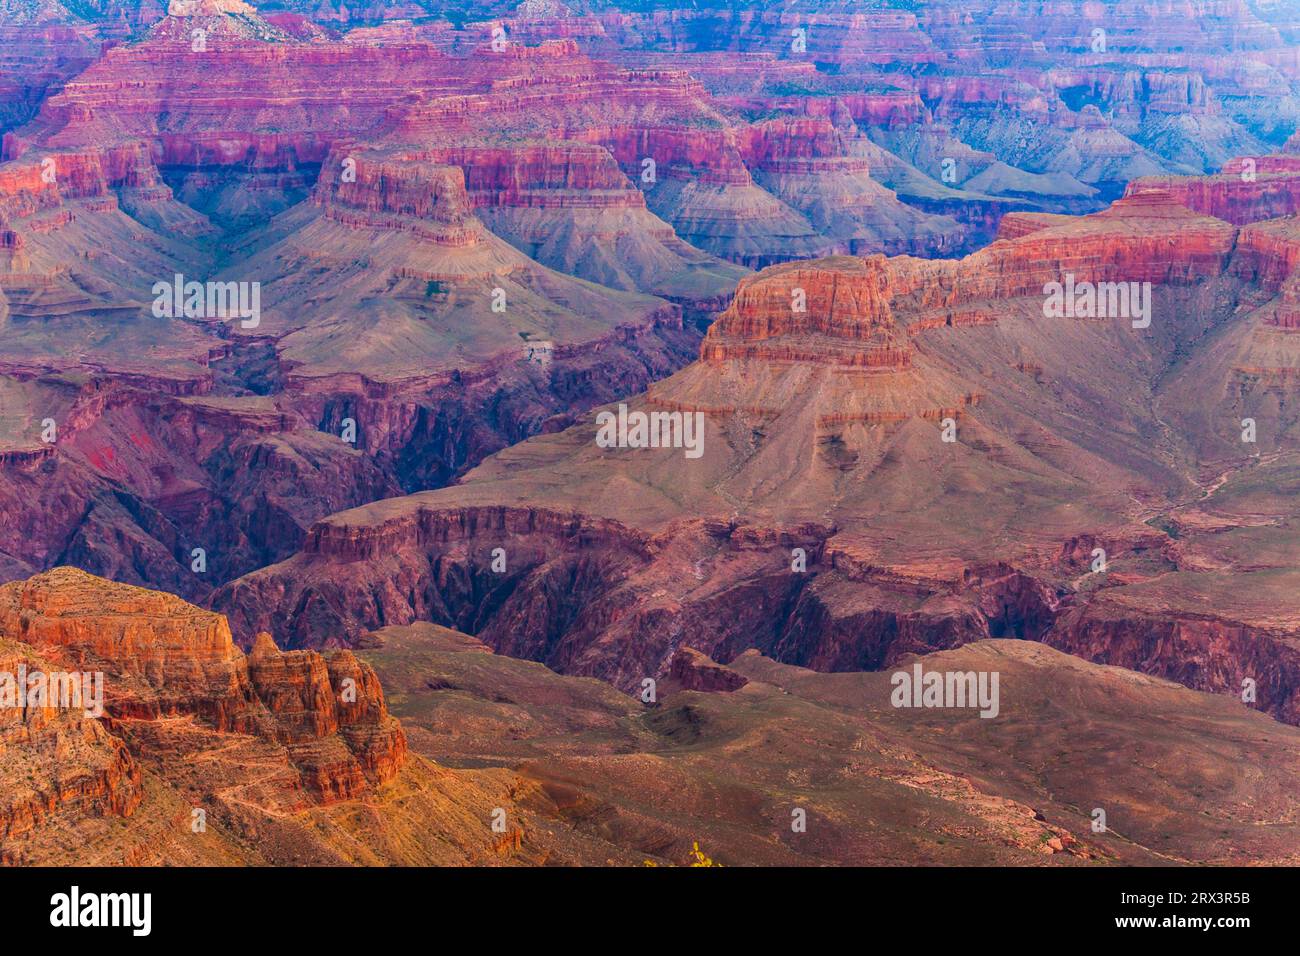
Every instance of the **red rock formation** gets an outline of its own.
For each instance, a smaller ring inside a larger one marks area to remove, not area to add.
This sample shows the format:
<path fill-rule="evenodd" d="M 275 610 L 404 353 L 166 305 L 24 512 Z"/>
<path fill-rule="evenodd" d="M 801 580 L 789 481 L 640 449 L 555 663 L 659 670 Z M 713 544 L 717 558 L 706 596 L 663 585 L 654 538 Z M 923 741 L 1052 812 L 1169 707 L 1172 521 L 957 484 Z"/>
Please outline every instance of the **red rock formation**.
<path fill-rule="evenodd" d="M 307 651 L 281 653 L 263 636 L 248 659 L 230 643 L 224 619 L 166 595 L 118 585 L 65 567 L 0 589 L 0 678 L 21 677 L 23 667 L 55 675 L 89 673 L 103 681 L 106 709 L 96 717 L 94 694 L 82 700 L 51 696 L 16 707 L 7 696 L 0 707 L 0 864 L 154 865 L 457 864 L 496 862 L 499 843 L 485 807 L 502 806 L 520 831 L 508 861 L 539 862 L 538 839 L 525 831 L 532 816 L 515 802 L 511 780 L 494 772 L 447 771 L 408 751 L 402 726 L 388 713 L 375 671 L 347 651 L 326 657 Z M 222 683 L 235 687 L 248 727 L 222 729 L 211 704 L 223 694 Z M 171 714 L 159 715 L 156 701 L 175 701 Z"/>
<path fill-rule="evenodd" d="M 1133 608 L 1104 597 L 1084 607 L 1067 611 L 1044 638 L 1052 646 L 1082 658 L 1159 676 L 1198 690 L 1227 695 L 1242 701 L 1247 678 L 1254 690 L 1250 704 L 1286 723 L 1300 724 L 1300 656 L 1295 649 L 1292 629 L 1264 626 L 1215 614 L 1209 607 L 1199 612 L 1184 608 Z"/>
<path fill-rule="evenodd" d="M 28 154 L 23 161 L 0 168 L 0 224 L 6 224 L 57 208 L 68 200 L 93 199 L 115 209 L 117 202 L 113 189 L 132 189 L 142 196 L 156 195 L 169 196 L 145 147 L 140 143 L 101 149 L 88 149 L 37 156 Z"/>
<path fill-rule="evenodd" d="M 422 239 L 448 246 L 472 246 L 482 241 L 482 233 L 470 219 L 472 208 L 466 193 L 463 174 L 457 167 L 435 166 L 422 161 L 349 153 L 346 160 L 340 156 L 324 164 L 319 185 L 312 200 L 323 207 L 327 218 L 348 226 L 408 232 Z"/>
<path fill-rule="evenodd" d="M 153 735 L 144 724 L 179 715 L 195 715 L 217 732 L 264 737 L 287 747 L 289 759 L 302 773 L 305 789 L 321 801 L 351 798 L 395 777 L 407 749 L 400 725 L 388 715 L 374 673 L 349 654 L 333 662 L 307 650 L 282 655 L 264 634 L 248 658 L 234 646 L 225 619 L 168 595 L 104 581 L 72 568 L 62 568 L 0 587 L 0 632 L 42 654 L 53 654 L 82 671 L 103 670 L 106 681 L 105 702 L 106 726 L 129 742 Z"/>
<path fill-rule="evenodd" d="M 1129 185 L 1126 196 L 1152 189 L 1164 190 L 1176 201 L 1198 212 L 1240 225 L 1296 214 L 1300 209 L 1300 158 L 1285 156 L 1263 156 L 1236 160 L 1226 165 L 1221 175 L 1204 177 L 1156 177 L 1137 180 Z"/>
<path fill-rule="evenodd" d="M 769 360 L 810 361 L 821 355 L 840 365 L 901 370 L 911 365 L 911 349 L 906 337 L 901 337 L 890 308 L 889 274 L 881 260 L 863 260 L 855 271 L 828 273 L 824 269 L 791 267 L 782 270 L 780 282 L 773 282 L 769 272 L 763 282 L 742 282 L 730 307 L 711 328 L 701 349 L 701 359 L 712 364 L 750 356 Z M 824 349 L 800 344 L 797 337 L 810 336 L 853 343 L 847 348 Z M 763 343 L 772 338 L 781 342 L 770 347 Z"/>
<path fill-rule="evenodd" d="M 686 646 L 681 646 L 674 655 L 670 667 L 669 675 L 682 689 L 707 692 L 730 692 L 738 689 L 748 684 L 748 679 L 739 673 L 717 664 L 706 656 Z"/>
<path fill-rule="evenodd" d="M 0 748 L 6 769 L 0 776 L 0 864 L 24 863 L 23 854 L 9 849 L 23 837 L 38 832 L 50 818 L 62 815 L 94 817 L 111 816 L 130 817 L 143 798 L 141 769 L 125 743 L 106 730 L 103 723 L 76 710 L 63 709 L 51 700 L 46 707 L 0 707 Z M 0 652 L 0 673 L 14 680 L 16 674 L 50 671 L 50 661 L 34 654 L 31 649 L 7 637 L 6 649 Z"/>
<path fill-rule="evenodd" d="M 1260 284 L 1271 291 L 1278 291 L 1286 279 L 1294 273 L 1300 264 L 1300 238 L 1291 222 L 1277 220 L 1258 223 L 1241 230 L 1238 240 L 1238 253 L 1233 262 L 1233 269 L 1238 275 Z"/>
<path fill-rule="evenodd" d="M 410 154 L 411 158 L 457 166 L 465 171 L 465 185 L 476 206 L 515 206 L 532 208 L 611 207 L 645 208 L 644 194 L 634 188 L 607 150 L 596 146 L 573 143 L 526 142 L 507 146 L 470 145 L 429 150 Z"/>
<path fill-rule="evenodd" d="M 922 318 L 907 323 L 908 330 L 983 323 L 992 320 L 967 307 L 985 301 L 1043 295 L 1044 285 L 1071 273 L 1077 282 L 1141 281 L 1186 284 L 1221 273 L 1233 248 L 1235 231 L 1219 220 L 1194 215 L 1159 192 L 1145 191 L 1118 202 L 1105 212 L 1080 221 L 1060 216 L 1016 219 L 1008 230 L 1008 240 L 957 263 L 920 263 L 913 260 L 841 260 L 836 268 L 784 266 L 741 284 L 731 306 L 710 329 L 702 348 L 702 358 L 715 363 L 749 354 L 806 361 L 796 338 L 812 334 L 826 340 L 858 343 L 858 349 L 831 359 L 842 364 L 903 369 L 909 365 L 909 344 L 895 335 L 902 325 L 894 316 L 895 302 L 922 313 Z M 768 339 L 788 339 L 787 352 L 763 345 Z"/>

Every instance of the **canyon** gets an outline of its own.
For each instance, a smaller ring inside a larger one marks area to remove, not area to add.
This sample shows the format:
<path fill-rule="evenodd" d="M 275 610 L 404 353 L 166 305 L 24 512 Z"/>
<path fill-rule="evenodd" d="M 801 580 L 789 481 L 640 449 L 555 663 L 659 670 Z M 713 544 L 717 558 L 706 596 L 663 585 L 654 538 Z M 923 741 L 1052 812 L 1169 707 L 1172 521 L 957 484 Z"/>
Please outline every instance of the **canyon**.
<path fill-rule="evenodd" d="M 703 414 L 706 425 L 698 463 L 668 448 L 603 449 L 594 420 L 504 449 L 450 487 L 363 506 L 319 521 L 297 556 L 227 584 L 212 598 L 241 636 L 265 629 L 289 647 L 353 642 L 368 628 L 423 620 L 470 631 L 498 651 L 634 689 L 646 678 L 666 677 L 677 649 L 687 645 L 725 664 L 751 647 L 781 662 L 821 670 L 879 670 L 902 656 L 1000 636 L 1039 640 L 1103 663 L 1118 663 L 1204 690 L 1237 695 L 1246 679 L 1258 687 L 1257 707 L 1287 722 L 1298 716 L 1293 511 L 1283 490 L 1256 507 L 1262 487 L 1284 488 L 1295 463 L 1296 420 L 1284 398 L 1294 386 L 1294 334 L 1279 316 L 1291 267 L 1283 244 L 1255 240 L 1277 219 L 1237 227 L 1174 202 L 1170 192 L 1137 182 L 1131 195 L 1088 217 L 1007 218 L 1007 237 L 962 260 L 840 258 L 770 267 L 742 284 L 702 341 L 699 360 L 631 400 L 634 408 Z M 1046 318 L 1043 288 L 1066 273 L 1085 283 L 1148 281 L 1155 289 L 1150 329 L 1135 328 L 1128 315 Z M 1242 420 L 1252 422 L 1252 443 L 1240 441 Z"/>
<path fill-rule="evenodd" d="M 1205 36 L 1170 38 L 1170 48 L 1194 50 L 1203 79 L 1191 84 L 1189 54 L 1135 52 L 1122 43 L 1109 55 L 1149 74 L 1111 74 L 1076 38 L 1048 30 L 1043 53 L 991 44 L 1019 13 L 997 10 L 958 22 L 939 14 L 678 11 L 658 20 L 638 12 L 522 7 L 514 16 L 446 19 L 435 6 L 358 9 L 355 28 L 311 10 L 216 3 L 112 5 L 99 17 L 13 2 L 8 74 L 32 78 L 12 91 L 1 190 L 5 389 L 15 393 L 3 458 L 16 466 L 0 488 L 9 513 L 32 491 L 31 469 L 54 469 L 53 505 L 45 514 L 11 525 L 0 559 L 11 577 L 66 563 L 199 599 L 243 573 L 283 560 L 305 544 L 307 528 L 333 511 L 450 483 L 494 452 L 536 433 L 562 430 L 589 408 L 647 387 L 682 367 L 746 270 L 823 254 L 968 252 L 1029 211 L 1079 213 L 1101 208 L 1137 175 L 1208 172 L 1238 149 L 1280 144 L 1289 130 L 1262 124 L 1294 110 L 1284 51 L 1293 26 L 1267 12 L 1207 11 L 1196 23 Z M 142 312 L 155 282 L 177 275 L 265 287 L 265 326 L 166 320 Z M 1235 131 L 1212 157 L 1206 144 L 1151 153 L 1142 123 L 1186 116 L 1174 74 L 1193 97 L 1196 115 Z M 1065 142 L 1043 136 L 1089 136 L 1088 154 L 1145 157 L 1111 171 L 1061 171 Z M 988 123 L 1033 131 L 1033 144 L 992 141 Z M 1241 38 L 1237 56 L 1217 52 L 1223 17 Z M 1142 10 L 1119 6 L 1125 32 L 1148 29 Z M 941 64 L 948 78 L 936 83 L 898 69 Z M 805 48 L 780 49 L 773 40 L 803 29 Z M 62 428 L 59 442 L 38 441 L 52 419 Z M 1283 173 L 1264 165 L 1261 194 Z"/>
<path fill-rule="evenodd" d="M 290 0 L 0 0 L 0 666 L 104 672 L 109 694 L 100 718 L 43 707 L 1 713 L 0 863 L 127 864 L 665 865 L 687 862 L 697 841 L 723 864 L 1295 862 L 1291 800 L 1300 712 L 1300 225 L 1300 13 L 1266 0 L 1201 0 L 1168 8 L 1135 3 L 689 3 L 409 0 L 340 7 Z M 919 659 L 929 668 L 1002 672 L 1000 718 L 889 709 L 889 672 Z M 637 420 L 704 422 L 698 449 L 597 440 L 601 419 L 627 408 Z M 157 309 L 155 286 L 175 282 L 257 290 L 254 322 L 215 309 Z M 1079 310 L 1044 306 L 1052 287 L 1103 290 Z M 1149 316 L 1116 307 L 1116 283 L 1144 291 Z M 1088 811 L 1101 798 L 1121 836 L 1090 830 Z M 1103 798 L 1087 790 L 1098 763 L 1108 770 Z"/>
<path fill-rule="evenodd" d="M 1295 864 L 1295 761 L 1300 732 L 1220 699 L 1116 668 L 1104 668 L 1027 641 L 984 641 L 926 657 L 928 666 L 999 671 L 1008 708 L 1005 721 L 965 721 L 949 712 L 892 710 L 886 673 L 819 674 L 747 652 L 723 668 L 697 652 L 681 652 L 656 704 L 647 707 L 602 682 L 559 675 L 544 666 L 495 654 L 470 635 L 429 624 L 388 627 L 369 633 L 360 652 L 280 651 L 262 634 L 247 656 L 233 645 L 225 619 L 175 598 L 63 568 L 0 588 L 1 657 L 7 666 L 102 668 L 109 689 L 103 719 L 51 706 L 5 709 L 0 727 L 5 773 L 0 795 L 0 843 L 6 864 L 189 865 L 683 865 L 701 844 L 723 865 L 943 863 L 1040 864 L 1191 862 Z M 1109 829 L 1092 829 L 1095 761 L 1103 755 L 1116 773 L 1104 799 Z M 1054 701 L 1078 700 L 1064 721 Z M 1169 802 L 1154 808 L 1148 797 L 1158 788 Z M 801 812 L 807 831 L 792 830 L 788 821 Z M 1052 756 L 1070 740 L 1072 759 Z M 928 818 L 923 831 L 904 822 Z"/>

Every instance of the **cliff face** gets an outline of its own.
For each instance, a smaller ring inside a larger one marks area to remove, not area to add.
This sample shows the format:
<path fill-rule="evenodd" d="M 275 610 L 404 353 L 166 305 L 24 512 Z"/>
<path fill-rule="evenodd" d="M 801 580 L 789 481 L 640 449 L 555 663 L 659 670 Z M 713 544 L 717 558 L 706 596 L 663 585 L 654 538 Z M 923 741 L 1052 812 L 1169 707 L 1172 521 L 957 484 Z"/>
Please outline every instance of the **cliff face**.
<path fill-rule="evenodd" d="M 1202 213 L 1239 225 L 1293 215 L 1300 210 L 1300 157 L 1281 155 L 1238 158 L 1226 165 L 1219 176 L 1146 178 L 1130 183 L 1127 195 L 1151 189 L 1161 189 L 1182 205 Z"/>
<path fill-rule="evenodd" d="M 233 645 L 225 619 L 168 595 L 105 581 L 69 567 L 0 587 L 0 676 L 11 681 L 38 672 L 102 691 L 74 699 L 51 693 L 0 706 L 0 864 L 88 865 L 447 865 L 541 863 L 553 850 L 532 834 L 532 817 L 514 801 L 519 783 L 509 773 L 445 770 L 408 751 L 405 732 L 389 711 L 373 667 L 347 651 L 323 656 L 313 651 L 282 652 L 263 634 L 247 657 Z M 491 808 L 504 807 L 512 821 L 508 844 L 491 828 Z"/>
<path fill-rule="evenodd" d="M 644 196 L 634 188 L 607 150 L 594 145 L 575 143 L 554 144 L 540 141 L 506 146 L 470 145 L 423 151 L 415 155 L 422 159 L 457 166 L 465 171 L 466 187 L 476 206 L 546 208 L 585 206 L 604 208 L 645 208 Z"/>
<path fill-rule="evenodd" d="M 782 661 L 825 671 L 879 669 L 910 653 L 924 653 L 994 636 L 1039 637 L 1053 623 L 1059 603 L 1050 586 L 1008 566 L 959 566 L 906 577 L 893 569 L 861 565 L 829 546 L 830 529 L 812 527 L 776 532 L 712 521 L 683 522 L 651 537 L 613 522 L 571 518 L 539 510 L 484 508 L 453 510 L 429 503 L 395 512 L 380 524 L 369 523 L 375 506 L 349 516 L 352 523 L 328 522 L 318 526 L 305 552 L 283 564 L 232 583 L 214 597 L 239 632 L 270 627 L 290 644 L 313 646 L 322 630 L 355 642 L 381 623 L 429 621 L 471 630 L 500 653 L 539 661 L 564 673 L 597 676 L 631 692 L 649 675 L 689 684 L 698 677 L 681 642 L 724 662 L 751 647 Z M 397 575 L 339 580 L 338 562 L 365 567 L 381 555 L 401 568 Z M 681 567 L 691 568 L 699 585 L 675 597 L 670 586 Z M 789 559 L 797 547 L 821 574 L 790 574 Z M 490 569 L 498 548 L 509 557 L 504 571 Z M 289 605 L 310 607 L 309 616 L 285 611 Z"/>
<path fill-rule="evenodd" d="M 77 231 L 69 228 L 79 213 L 102 217 L 116 215 L 124 204 L 140 211 L 156 211 L 179 230 L 202 230 L 197 225 L 198 216 L 174 206 L 171 191 L 164 185 L 146 147 L 139 142 L 125 145 L 52 152 L 30 151 L 21 160 L 0 167 L 0 228 L 8 238 L 9 281 L 19 286 L 23 281 L 21 274 L 33 270 L 27 234 L 45 235 Z"/>
<path fill-rule="evenodd" d="M 149 759 L 152 747 L 166 747 L 164 728 L 170 718 L 193 716 L 215 734 L 252 735 L 284 745 L 289 762 L 301 773 L 303 799 L 322 801 L 355 797 L 394 778 L 405 755 L 405 739 L 399 724 L 388 715 L 374 673 L 351 656 L 329 662 L 313 651 L 281 656 L 266 637 L 255 644 L 251 659 L 235 647 L 225 619 L 168 595 L 104 581 L 72 568 L 62 568 L 0 587 L 0 630 L 9 637 L 78 671 L 103 670 L 105 727 L 142 758 Z"/>
<path fill-rule="evenodd" d="M 431 482 L 444 483 L 495 449 L 544 427 L 557 414 L 564 423 L 582 403 L 612 398 L 626 384 L 665 374 L 687 359 L 698 339 L 670 312 L 642 329 L 618 330 L 588 350 L 556 344 L 546 369 L 527 361 L 522 348 L 473 377 L 443 370 L 399 388 L 349 381 L 286 391 L 278 396 L 222 395 L 240 366 L 274 384 L 281 369 L 265 347 L 223 348 L 206 369 L 190 367 L 179 380 L 142 372 L 126 380 L 103 374 L 78 383 L 53 372 L 17 381 L 5 391 L 15 427 L 5 438 L 0 502 L 13 516 L 0 535 L 6 577 L 24 576 L 63 561 L 134 583 L 155 585 L 198 600 L 218 583 L 296 551 L 311 523 L 326 514 Z M 17 309 L 30 314 L 49 300 L 15 294 Z M 357 423 L 357 447 L 342 440 L 345 417 Z M 42 421 L 57 421 L 58 441 L 42 442 Z M 33 493 L 47 503 L 41 510 L 23 505 Z M 194 549 L 204 552 L 196 569 Z"/>
<path fill-rule="evenodd" d="M 1159 676 L 1198 689 L 1242 699 L 1248 685 L 1252 688 L 1249 703 L 1283 722 L 1300 725 L 1300 658 L 1294 627 L 1267 627 L 1213 614 L 1211 607 L 1193 611 L 1188 608 L 1172 615 L 1163 610 L 1116 607 L 1115 602 L 1101 600 L 1061 617 L 1046 640 L 1056 648 L 1082 658 Z"/>
<path fill-rule="evenodd" d="M 1042 295 L 1045 286 L 1070 274 L 1076 283 L 1150 282 L 1162 285 L 1191 285 L 1221 274 L 1234 247 L 1235 231 L 1217 219 L 1195 215 L 1159 191 L 1143 191 L 1084 221 L 1057 216 L 1034 222 L 1032 217 L 1013 220 L 1000 243 L 962 260 L 926 263 L 905 259 L 838 260 L 833 268 L 785 265 L 741 284 L 730 307 L 710 329 L 700 352 L 703 360 L 716 363 L 749 355 L 808 359 L 810 348 L 824 348 L 828 359 L 844 364 L 901 369 L 911 364 L 910 337 L 928 329 L 997 322 L 989 303 Z"/>
<path fill-rule="evenodd" d="M 706 692 L 730 692 L 745 686 L 749 681 L 743 675 L 717 664 L 698 652 L 688 647 L 681 647 L 674 656 L 670 670 L 670 678 L 683 689 Z"/>
<path fill-rule="evenodd" d="M 121 585 L 113 585 L 72 569 L 57 569 L 39 577 L 4 585 L 2 623 L 5 633 L 40 650 L 58 649 L 72 661 L 112 660 L 122 675 L 140 674 L 144 682 L 140 695 L 125 696 L 120 703 L 109 704 L 109 711 L 125 716 L 156 718 L 184 713 L 200 713 L 211 718 L 219 731 L 250 731 L 255 723 L 255 707 L 242 663 L 235 654 L 228 627 L 220 617 L 204 612 L 171 596 Z"/>
<path fill-rule="evenodd" d="M 43 827 L 58 817 L 129 817 L 143 800 L 142 771 L 127 745 L 108 731 L 101 722 L 50 703 L 45 706 L 0 709 L 0 751 L 4 757 L 3 785 L 0 789 L 0 863 L 8 865 L 24 862 L 24 855 L 14 845 L 39 834 Z M 51 670 L 49 661 L 25 645 L 6 637 L 0 655 L 0 673 L 11 675 Z"/>
<path fill-rule="evenodd" d="M 37 111 L 48 91 L 75 75 L 93 62 L 100 52 L 99 30 L 87 25 L 45 23 L 40 25 L 12 23 L 0 26 L 0 135 L 30 119 Z"/>
<path fill-rule="evenodd" d="M 471 220 L 472 208 L 466 192 L 463 174 L 458 167 L 432 165 L 399 157 L 390 159 L 359 154 L 341 158 L 325 163 L 312 200 L 322 207 L 327 218 L 350 227 L 405 232 L 422 239 L 448 246 L 472 246 L 482 241 L 481 229 Z"/>
<path fill-rule="evenodd" d="M 742 282 L 731 305 L 710 328 L 700 354 L 705 362 L 721 363 L 733 358 L 761 356 L 770 359 L 810 360 L 813 356 L 810 338 L 833 342 L 836 347 L 825 352 L 828 361 L 851 366 L 900 370 L 911 367 L 912 349 L 906 333 L 895 320 L 890 305 L 893 292 L 890 272 L 882 259 L 864 260 L 855 268 L 831 273 L 815 268 L 788 267 L 777 280 Z"/>
<path fill-rule="evenodd" d="M 15 516 L 0 535 L 0 551 L 13 557 L 4 574 L 12 579 L 64 561 L 132 583 L 158 585 L 191 598 L 202 597 L 216 582 L 296 549 L 312 519 L 399 489 L 373 461 L 361 457 L 343 442 L 322 435 L 298 414 L 258 398 L 231 401 L 199 396 L 158 394 L 149 378 L 129 384 L 98 377 L 78 384 L 49 374 L 8 390 L 11 409 L 25 421 L 9 439 L 10 455 L 1 468 L 0 500 Z M 42 443 L 40 422 L 48 416 L 58 421 L 58 442 Z M 40 494 L 47 505 L 40 510 L 21 505 L 29 494 Z M 162 381 L 161 388 L 193 388 L 193 384 Z"/>

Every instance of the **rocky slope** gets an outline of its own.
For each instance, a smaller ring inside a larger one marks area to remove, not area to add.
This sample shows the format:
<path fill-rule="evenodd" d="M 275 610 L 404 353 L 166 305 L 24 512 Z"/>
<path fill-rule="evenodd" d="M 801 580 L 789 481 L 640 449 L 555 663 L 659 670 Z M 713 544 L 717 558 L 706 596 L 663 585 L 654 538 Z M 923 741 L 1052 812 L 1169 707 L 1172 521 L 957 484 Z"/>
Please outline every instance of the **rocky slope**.
<path fill-rule="evenodd" d="M 241 634 L 267 628 L 287 645 L 313 646 L 321 632 L 354 640 L 382 622 L 429 620 L 469 630 L 498 650 L 631 687 L 670 673 L 674 652 L 687 643 L 725 663 L 750 646 L 785 662 L 827 671 L 887 667 L 902 655 L 1001 635 L 1042 639 L 1098 660 L 1132 666 L 1204 689 L 1237 694 L 1248 677 L 1260 688 L 1254 706 L 1293 721 L 1295 606 L 1279 576 L 1248 613 L 1208 597 L 1171 520 L 1191 507 L 1190 534 L 1217 535 L 1241 522 L 1216 513 L 1220 494 L 1264 459 L 1279 468 L 1294 460 L 1297 424 L 1285 403 L 1297 359 L 1278 311 L 1285 308 L 1289 219 L 1236 228 L 1148 189 L 1089 217 L 1021 217 L 1005 239 L 959 262 L 843 258 L 774 267 L 747 281 L 705 338 L 699 361 L 630 402 L 631 412 L 701 415 L 704 439 L 696 457 L 681 447 L 600 447 L 594 421 L 499 453 L 454 487 L 367 506 L 320 522 L 295 558 L 227 585 L 214 599 Z M 1190 625 L 1136 646 L 1089 629 L 1114 588 L 1149 580 L 1147 606 L 1217 617 L 1241 639 Z M 1151 283 L 1149 307 L 1117 308 L 1050 310 L 1046 288 L 1063 283 Z M 1193 585 L 1168 591 L 1161 581 L 1193 571 Z M 1289 504 L 1260 522 L 1290 526 Z M 1256 442 L 1241 442 L 1242 418 L 1254 421 Z M 1266 227 L 1280 234 L 1275 244 L 1249 238 Z M 1290 557 L 1279 555 L 1260 569 L 1288 570 Z"/>
<path fill-rule="evenodd" d="M 553 862 L 635 862 L 635 850 L 607 845 L 580 833 L 557 833 L 528 806 L 538 788 L 508 768 L 448 769 L 409 751 L 405 731 L 389 712 L 374 669 L 351 653 L 282 652 L 263 634 L 248 656 L 233 646 L 225 619 L 168 595 L 109 582 L 68 567 L 0 587 L 0 679 L 15 679 L 34 670 L 102 679 L 102 713 L 55 698 L 0 707 L 0 745 L 5 765 L 0 793 L 0 862 L 9 865 L 514 865 Z"/>
<path fill-rule="evenodd" d="M 685 647 L 650 703 L 620 694 L 603 682 L 557 675 L 540 665 L 498 656 L 470 636 L 424 624 L 368 633 L 361 656 L 278 650 L 264 634 L 247 657 L 233 646 L 224 619 L 171 597 L 60 569 L 0 588 L 0 677 L 39 667 L 45 672 L 97 672 L 105 680 L 102 716 L 57 701 L 0 710 L 0 742 L 5 768 L 0 794 L 0 862 L 11 865 L 684 864 L 695 843 L 724 865 L 986 862 L 1023 865 L 1188 862 L 1294 863 L 1294 731 L 1223 701 L 1119 669 L 1100 667 L 1027 642 L 987 641 L 925 658 L 925 666 L 1000 673 L 1000 719 L 948 712 L 896 710 L 886 674 L 819 675 L 747 652 L 726 668 Z M 1092 828 L 1096 805 L 1106 812 L 1106 830 Z"/>
<path fill-rule="evenodd" d="M 511 767 L 541 829 L 640 852 L 640 860 L 682 865 L 695 843 L 723 865 L 932 864 L 971 862 L 1023 865 L 1203 862 L 1283 863 L 1294 860 L 1292 780 L 1296 731 L 1226 701 L 1117 668 L 1100 667 L 1026 641 L 985 641 L 919 659 L 927 669 L 1000 673 L 1001 712 L 994 720 L 967 712 L 894 709 L 889 674 L 819 674 L 746 652 L 724 667 L 687 648 L 677 654 L 671 676 L 659 682 L 654 704 L 617 694 L 600 681 L 556 675 L 540 665 L 497 655 L 464 634 L 419 624 L 387 627 L 368 636 L 364 657 L 375 665 L 410 735 L 412 749 L 447 765 Z M 1094 830 L 1097 808 L 1105 812 L 1106 831 Z"/>
<path fill-rule="evenodd" d="M 76 850 L 69 838 L 99 817 L 143 818 L 149 823 L 184 798 L 208 816 L 219 837 L 191 828 L 188 811 L 166 839 L 180 846 L 194 833 L 191 861 L 254 835 L 259 817 L 275 828 L 275 819 L 303 814 L 309 809 L 373 794 L 397 779 L 407 761 L 405 734 L 387 711 L 373 671 L 347 652 L 326 659 L 313 652 L 282 654 L 265 638 L 247 659 L 233 644 L 224 619 L 167 595 L 100 580 L 75 569 L 63 568 L 4 586 L 0 594 L 0 627 L 11 655 L 65 674 L 97 674 L 103 682 L 102 715 L 50 701 L 42 711 L 7 709 L 6 762 L 11 774 L 27 771 L 26 782 L 5 787 L 3 852 L 8 862 L 37 862 Z M 122 863 L 166 852 L 166 846 L 149 846 L 146 826 Z"/>

